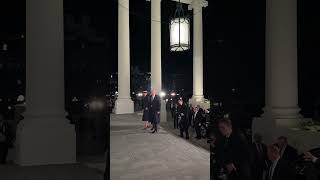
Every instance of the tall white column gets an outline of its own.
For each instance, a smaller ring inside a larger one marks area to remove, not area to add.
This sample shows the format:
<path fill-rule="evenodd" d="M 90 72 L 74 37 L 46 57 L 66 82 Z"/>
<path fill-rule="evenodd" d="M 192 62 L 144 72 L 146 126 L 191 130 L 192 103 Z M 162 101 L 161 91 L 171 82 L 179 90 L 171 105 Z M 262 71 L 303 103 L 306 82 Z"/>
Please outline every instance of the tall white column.
<path fill-rule="evenodd" d="M 202 12 L 202 7 L 199 0 L 195 0 L 192 2 L 193 12 L 193 98 L 197 100 L 198 101 L 203 101 L 203 33 Z"/>
<path fill-rule="evenodd" d="M 129 22 L 129 0 L 118 0 L 118 11 L 118 97 L 115 103 L 115 114 L 126 114 L 134 112 L 134 105 L 130 95 L 130 45 Z"/>
<path fill-rule="evenodd" d="M 278 136 L 287 136 L 290 144 L 294 145 L 301 153 L 307 150 L 318 146 L 320 137 L 319 133 L 312 131 L 306 131 L 299 128 L 301 122 L 310 121 L 299 114 L 298 99 L 298 84 L 297 61 L 297 0 L 266 0 L 266 83 L 266 91 L 265 96 L 266 105 L 264 111 L 265 111 L 261 118 L 255 118 L 252 125 L 253 133 L 261 133 L 266 144 L 273 143 Z"/>
<path fill-rule="evenodd" d="M 161 0 L 151 0 L 151 87 L 155 89 L 156 90 L 158 94 L 162 91 L 162 74 L 161 53 Z M 161 100 L 161 112 L 160 119 L 161 117 L 161 122 L 165 122 L 167 121 L 166 116 L 166 102 L 163 100 Z"/>
<path fill-rule="evenodd" d="M 203 104 L 204 100 L 203 91 L 203 25 L 202 8 L 208 6 L 208 2 L 203 0 L 193 0 L 190 6 L 189 5 L 189 10 L 193 9 L 193 95 L 191 101 L 192 104 Z"/>
<path fill-rule="evenodd" d="M 151 87 L 156 89 L 157 92 L 160 92 L 162 89 L 162 75 L 161 54 L 161 0 L 151 0 Z"/>
<path fill-rule="evenodd" d="M 76 145 L 74 128 L 65 117 L 64 101 L 64 49 L 63 8 L 63 0 L 27 0 L 26 5 L 26 108 L 25 119 L 19 123 L 17 131 L 17 141 L 15 163 L 22 165 L 32 165 L 53 164 L 76 163 Z"/>
<path fill-rule="evenodd" d="M 298 99 L 298 84 L 297 61 L 297 0 L 267 0 L 266 11 L 266 107 L 265 111 L 270 111 L 275 120 L 277 125 L 292 126 L 297 126 L 301 117 L 299 114 Z"/>

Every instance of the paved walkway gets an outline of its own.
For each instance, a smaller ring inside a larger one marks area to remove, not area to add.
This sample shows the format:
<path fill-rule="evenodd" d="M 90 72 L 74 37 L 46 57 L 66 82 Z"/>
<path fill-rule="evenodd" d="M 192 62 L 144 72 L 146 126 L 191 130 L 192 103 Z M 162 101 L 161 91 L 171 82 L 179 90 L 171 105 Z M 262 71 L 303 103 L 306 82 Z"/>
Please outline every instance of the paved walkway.
<path fill-rule="evenodd" d="M 209 152 L 188 142 L 186 140 L 169 133 L 161 128 L 158 134 L 152 134 L 147 130 L 143 130 L 143 123 L 140 116 L 134 114 L 130 115 L 111 115 L 111 179 L 114 180 L 209 180 Z"/>

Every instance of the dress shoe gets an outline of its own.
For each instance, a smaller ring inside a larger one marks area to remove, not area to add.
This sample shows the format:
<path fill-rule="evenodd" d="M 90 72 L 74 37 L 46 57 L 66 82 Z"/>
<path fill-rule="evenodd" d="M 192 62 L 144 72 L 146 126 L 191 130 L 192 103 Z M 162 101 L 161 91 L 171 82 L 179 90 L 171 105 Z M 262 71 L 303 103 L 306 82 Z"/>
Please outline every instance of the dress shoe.
<path fill-rule="evenodd" d="M 152 134 L 157 133 L 159 132 L 156 130 L 155 129 L 154 131 L 150 133 L 154 133 Z"/>

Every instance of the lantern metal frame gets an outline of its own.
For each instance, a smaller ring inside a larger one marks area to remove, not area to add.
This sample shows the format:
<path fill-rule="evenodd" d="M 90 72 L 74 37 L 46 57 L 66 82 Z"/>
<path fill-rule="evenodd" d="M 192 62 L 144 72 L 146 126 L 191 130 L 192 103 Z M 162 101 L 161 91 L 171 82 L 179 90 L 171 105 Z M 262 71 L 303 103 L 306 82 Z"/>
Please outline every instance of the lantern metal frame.
<path fill-rule="evenodd" d="M 177 7 L 175 11 L 174 16 L 171 20 L 169 25 L 170 33 L 170 51 L 174 52 L 179 51 L 184 51 L 190 49 L 190 18 L 184 15 L 184 11 L 182 5 L 183 4 L 179 1 L 176 6 Z M 179 33 L 179 42 L 180 43 L 171 45 L 172 38 L 171 29 L 173 25 L 173 24 L 178 23 Z M 181 30 L 181 23 L 189 24 L 188 25 L 188 37 L 187 44 L 183 43 L 182 44 L 180 39 L 181 35 L 180 32 Z"/>

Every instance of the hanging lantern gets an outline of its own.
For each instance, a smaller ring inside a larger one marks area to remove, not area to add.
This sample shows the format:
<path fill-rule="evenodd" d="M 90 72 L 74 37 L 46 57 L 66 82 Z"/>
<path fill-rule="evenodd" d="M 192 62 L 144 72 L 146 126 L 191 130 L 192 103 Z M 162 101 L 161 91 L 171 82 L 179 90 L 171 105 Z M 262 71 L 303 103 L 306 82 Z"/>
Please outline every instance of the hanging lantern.
<path fill-rule="evenodd" d="M 190 47 L 190 19 L 184 16 L 184 12 L 182 6 L 182 5 L 179 0 L 179 2 L 177 4 L 177 8 L 174 15 L 175 16 L 170 22 L 170 50 L 173 51 L 184 51 L 189 49 Z"/>

